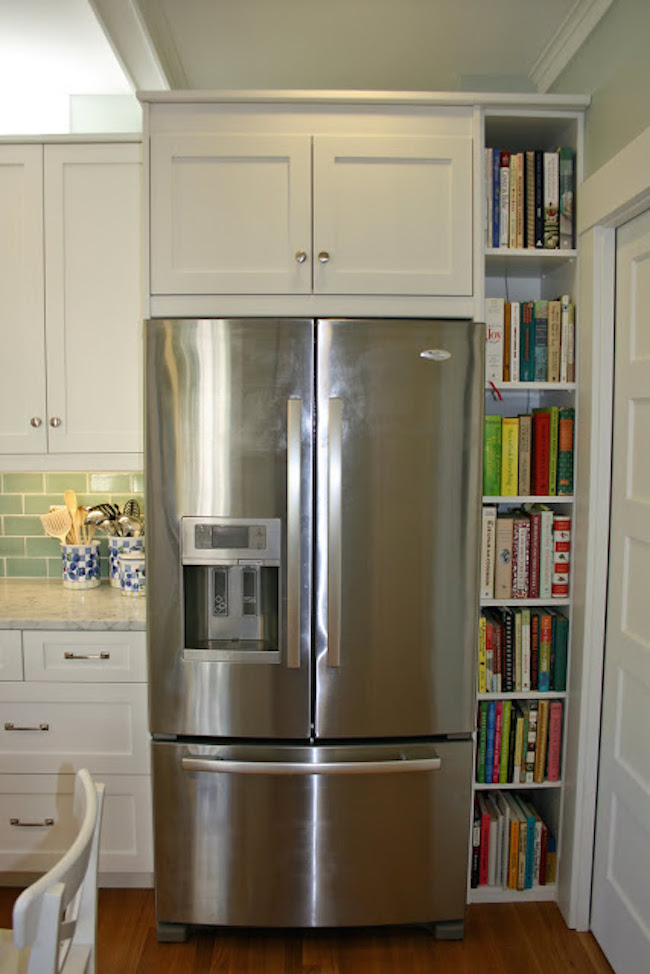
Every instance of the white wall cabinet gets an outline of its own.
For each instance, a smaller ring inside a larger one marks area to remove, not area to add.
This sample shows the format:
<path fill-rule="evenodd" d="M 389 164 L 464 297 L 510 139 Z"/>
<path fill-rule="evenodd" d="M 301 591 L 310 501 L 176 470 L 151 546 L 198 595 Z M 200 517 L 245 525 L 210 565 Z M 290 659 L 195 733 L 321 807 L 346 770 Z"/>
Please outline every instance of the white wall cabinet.
<path fill-rule="evenodd" d="M 106 783 L 106 800 L 100 851 L 100 872 L 103 884 L 150 885 L 152 874 L 152 831 L 145 633 L 140 631 L 8 631 L 0 632 L 0 659 L 12 662 L 14 679 L 1 671 L 7 682 L 0 682 L 3 720 L 0 726 L 0 753 L 2 760 L 0 786 L 0 869 L 11 879 L 47 869 L 69 844 L 74 773 L 86 766 L 96 779 Z"/>
<path fill-rule="evenodd" d="M 472 140 L 470 135 L 310 135 L 161 133 L 151 136 L 151 292 L 158 295 L 199 294 L 438 295 L 465 296 L 472 295 Z"/>
<path fill-rule="evenodd" d="M 141 451 L 141 241 L 140 220 L 141 146 L 134 144 L 66 144 L 0 145 L 0 203 L 3 215 L 0 231 L 0 328 L 4 349 L 0 366 L 0 454 L 124 453 Z"/>

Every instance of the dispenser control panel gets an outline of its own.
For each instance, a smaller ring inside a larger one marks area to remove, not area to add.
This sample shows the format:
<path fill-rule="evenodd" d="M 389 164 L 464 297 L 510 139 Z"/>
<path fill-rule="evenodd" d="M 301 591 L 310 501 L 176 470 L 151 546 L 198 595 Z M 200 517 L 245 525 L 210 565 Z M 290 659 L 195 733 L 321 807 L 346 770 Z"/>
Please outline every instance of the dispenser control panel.
<path fill-rule="evenodd" d="M 251 561 L 266 564 L 280 564 L 280 519 L 247 519 L 183 517 L 181 522 L 182 546 L 182 560 L 183 564 L 236 563 Z"/>

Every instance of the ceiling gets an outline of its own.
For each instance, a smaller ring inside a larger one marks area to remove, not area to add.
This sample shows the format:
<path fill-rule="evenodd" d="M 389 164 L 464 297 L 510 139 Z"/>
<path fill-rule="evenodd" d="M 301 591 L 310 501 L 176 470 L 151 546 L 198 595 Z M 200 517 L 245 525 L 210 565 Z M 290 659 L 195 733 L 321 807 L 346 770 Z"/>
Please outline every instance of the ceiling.
<path fill-rule="evenodd" d="M 546 91 L 614 0 L 363 0 L 0 0 L 0 81 L 10 113 L 22 127 L 8 128 L 7 117 L 0 118 L 0 131 L 25 131 L 25 99 L 34 103 L 74 96 L 126 96 L 135 90 L 182 89 L 222 89 L 439 90 Z"/>

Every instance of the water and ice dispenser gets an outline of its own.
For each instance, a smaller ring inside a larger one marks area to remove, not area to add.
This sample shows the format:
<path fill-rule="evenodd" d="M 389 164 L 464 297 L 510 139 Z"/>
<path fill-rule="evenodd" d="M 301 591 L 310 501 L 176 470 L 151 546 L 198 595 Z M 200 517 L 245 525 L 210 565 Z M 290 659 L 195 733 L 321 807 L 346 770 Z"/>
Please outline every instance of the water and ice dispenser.
<path fill-rule="evenodd" d="M 185 637 L 185 657 L 228 659 L 247 657 L 253 661 L 252 655 L 277 653 L 279 649 L 280 607 L 281 523 L 279 519 L 247 519 L 183 517 L 181 534 L 181 555 L 183 574 Z"/>

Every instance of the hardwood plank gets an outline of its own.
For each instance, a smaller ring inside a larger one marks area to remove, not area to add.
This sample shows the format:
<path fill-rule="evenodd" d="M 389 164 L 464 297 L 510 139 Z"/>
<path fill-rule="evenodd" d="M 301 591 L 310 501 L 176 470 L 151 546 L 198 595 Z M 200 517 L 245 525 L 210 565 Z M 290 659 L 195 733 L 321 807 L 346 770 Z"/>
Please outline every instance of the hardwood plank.
<path fill-rule="evenodd" d="M 99 890 L 98 945 L 98 974 L 285 974 L 431 974 L 431 970 L 452 971 L 456 974 L 513 974 L 567 974 L 613 974 L 592 935 L 568 930 L 555 903 L 478 904 L 468 907 L 465 939 L 461 942 L 438 941 L 423 927 L 366 928 L 355 930 L 298 930 L 198 929 L 183 944 L 161 944 L 157 942 L 153 890 Z M 0 888 L 0 927 L 11 926 L 11 909 L 19 890 Z"/>

